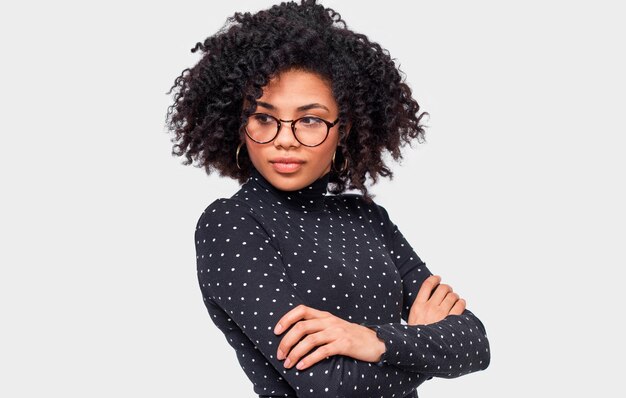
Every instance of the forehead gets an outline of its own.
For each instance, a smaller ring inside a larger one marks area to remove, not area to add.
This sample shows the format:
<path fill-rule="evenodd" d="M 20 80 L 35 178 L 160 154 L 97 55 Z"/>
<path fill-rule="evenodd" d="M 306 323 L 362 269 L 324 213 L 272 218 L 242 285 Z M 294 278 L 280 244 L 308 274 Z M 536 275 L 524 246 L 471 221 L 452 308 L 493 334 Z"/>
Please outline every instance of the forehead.
<path fill-rule="evenodd" d="M 319 75 L 311 72 L 299 70 L 288 70 L 270 79 L 268 83 L 263 89 L 263 95 L 259 100 L 271 103 L 277 107 L 287 108 L 300 106 L 306 103 L 322 103 L 330 108 L 335 108 L 336 104 L 332 92 L 332 88 L 330 82 Z"/>

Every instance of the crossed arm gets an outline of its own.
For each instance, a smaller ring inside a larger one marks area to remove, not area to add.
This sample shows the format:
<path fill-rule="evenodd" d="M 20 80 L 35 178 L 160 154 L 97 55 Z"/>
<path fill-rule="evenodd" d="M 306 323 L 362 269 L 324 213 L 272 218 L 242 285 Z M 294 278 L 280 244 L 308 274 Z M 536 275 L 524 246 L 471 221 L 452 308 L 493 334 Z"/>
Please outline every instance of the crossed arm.
<path fill-rule="evenodd" d="M 274 333 L 278 335 L 291 328 L 283 337 L 277 349 L 277 358 L 284 361 L 285 368 L 291 368 L 296 364 L 296 369 L 303 370 L 331 355 L 343 355 L 368 362 L 379 362 L 387 348 L 384 340 L 378 337 L 375 330 L 359 324 L 348 322 L 326 311 L 321 311 L 305 305 L 300 305 L 285 314 L 274 327 Z M 437 322 L 449 315 L 461 315 L 465 308 L 465 301 L 447 285 L 441 284 L 441 276 L 431 275 L 422 285 L 409 312 L 408 325 L 425 325 Z M 310 354 L 305 355 L 316 347 L 318 348 Z"/>
<path fill-rule="evenodd" d="M 440 283 L 432 296 L 427 288 L 431 282 L 434 286 L 437 279 L 426 282 L 430 273 L 416 255 L 411 261 L 399 262 L 405 297 L 402 318 L 417 322 L 431 320 L 441 315 L 453 301 L 446 318 L 428 325 L 404 325 L 397 323 L 370 325 L 350 323 L 327 312 L 307 307 L 297 291 L 288 279 L 280 259 L 280 252 L 273 246 L 268 234 L 252 215 L 228 201 L 221 201 L 209 207 L 197 223 L 196 241 L 198 276 L 204 298 L 222 309 L 296 392 L 300 396 L 357 396 L 362 397 L 405 396 L 430 376 L 454 377 L 486 366 L 469 355 L 469 350 L 459 350 L 465 344 L 466 349 L 470 346 L 483 356 L 486 340 L 483 330 L 477 328 L 472 314 L 465 310 L 462 315 L 450 315 L 453 310 L 458 312 L 464 303 L 457 299 Z M 244 224 L 251 232 L 244 237 L 248 244 L 260 249 L 254 255 L 237 253 L 237 248 L 228 246 L 241 241 L 241 228 Z M 227 219 L 215 219 L 211 215 L 215 210 L 220 214 L 231 214 Z M 306 372 L 293 368 L 302 358 Z M 240 287 L 235 291 L 230 287 L 235 279 Z M 286 366 L 281 361 L 285 355 L 292 362 Z M 459 373 L 449 371 L 459 365 L 463 368 Z M 282 332 L 274 330 L 279 322 L 284 327 Z M 443 337 L 455 336 L 452 344 Z M 393 240 L 402 246 L 399 234 Z M 307 357 L 303 356 L 312 349 L 316 350 Z M 417 292 L 420 287 L 424 287 L 425 293 Z M 396 345 L 403 345 L 401 350 L 396 349 Z M 428 295 L 426 302 L 420 301 Z"/>

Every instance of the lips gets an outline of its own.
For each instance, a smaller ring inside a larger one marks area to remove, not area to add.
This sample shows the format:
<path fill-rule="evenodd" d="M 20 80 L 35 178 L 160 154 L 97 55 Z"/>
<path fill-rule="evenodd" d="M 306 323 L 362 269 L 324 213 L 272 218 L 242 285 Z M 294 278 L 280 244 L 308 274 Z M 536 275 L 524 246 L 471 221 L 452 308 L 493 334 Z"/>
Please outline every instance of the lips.
<path fill-rule="evenodd" d="M 292 157 L 281 157 L 270 160 L 270 162 L 273 166 L 274 170 L 280 173 L 291 173 L 297 171 L 301 166 L 304 162 L 304 160 Z"/>
<path fill-rule="evenodd" d="M 282 157 L 280 158 L 276 158 L 269 161 L 272 163 L 286 163 L 288 164 L 293 163 L 297 163 L 301 164 L 305 161 L 297 158 L 289 157 Z"/>

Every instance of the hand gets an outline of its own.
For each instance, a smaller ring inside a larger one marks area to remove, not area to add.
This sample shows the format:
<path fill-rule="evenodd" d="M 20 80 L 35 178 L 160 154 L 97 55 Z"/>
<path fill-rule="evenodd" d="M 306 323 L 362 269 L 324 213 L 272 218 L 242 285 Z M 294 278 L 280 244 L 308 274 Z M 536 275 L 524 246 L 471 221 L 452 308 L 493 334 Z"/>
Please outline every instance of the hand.
<path fill-rule="evenodd" d="M 449 315 L 461 315 L 465 309 L 466 304 L 465 300 L 460 298 L 458 294 L 454 293 L 451 286 L 444 284 L 440 284 L 442 278 L 436 275 L 432 275 L 424 281 L 410 310 L 407 324 L 412 325 L 425 325 L 437 322 Z M 436 288 L 433 294 L 432 291 Z"/>
<path fill-rule="evenodd" d="M 355 323 L 349 322 L 326 311 L 321 311 L 301 304 L 288 312 L 279 320 L 274 330 L 277 335 L 293 326 L 283 337 L 277 350 L 277 359 L 281 360 L 286 358 L 284 365 L 287 369 L 297 363 L 296 369 L 303 370 L 330 356 L 339 354 L 369 362 L 377 362 L 385 350 L 384 342 L 377 337 L 375 331 L 367 327 Z M 314 347 L 318 348 L 306 356 Z"/>

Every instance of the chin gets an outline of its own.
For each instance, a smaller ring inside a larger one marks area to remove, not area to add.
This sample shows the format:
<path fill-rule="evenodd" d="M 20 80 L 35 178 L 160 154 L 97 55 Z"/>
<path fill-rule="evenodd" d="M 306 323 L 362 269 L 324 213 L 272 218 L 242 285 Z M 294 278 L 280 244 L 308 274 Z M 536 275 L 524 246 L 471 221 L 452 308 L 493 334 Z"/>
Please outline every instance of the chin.
<path fill-rule="evenodd" d="M 295 191 L 305 187 L 308 185 L 304 179 L 296 173 L 290 174 L 279 174 L 272 170 L 269 172 L 269 176 L 268 180 L 272 185 L 281 190 L 286 191 Z"/>

